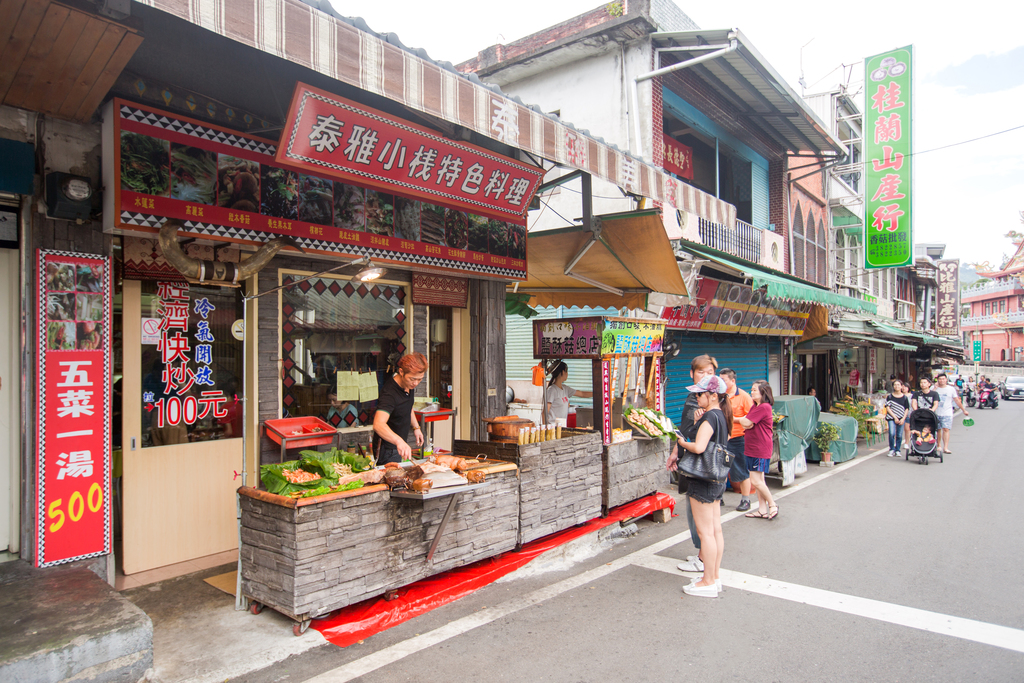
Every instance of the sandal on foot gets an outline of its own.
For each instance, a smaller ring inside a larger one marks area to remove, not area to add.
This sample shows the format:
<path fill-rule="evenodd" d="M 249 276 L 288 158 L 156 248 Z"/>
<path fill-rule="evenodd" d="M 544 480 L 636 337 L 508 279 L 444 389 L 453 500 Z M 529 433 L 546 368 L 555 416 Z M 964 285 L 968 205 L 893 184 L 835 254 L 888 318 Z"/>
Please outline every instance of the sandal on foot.
<path fill-rule="evenodd" d="M 759 510 L 755 510 L 748 513 L 743 516 L 750 518 L 765 519 L 769 519 L 768 514 L 760 512 Z"/>
<path fill-rule="evenodd" d="M 774 519 L 778 516 L 779 512 L 779 508 L 776 504 L 775 506 L 769 506 L 769 513 L 767 517 L 769 521 Z M 774 512 L 771 511 L 774 510 Z"/>

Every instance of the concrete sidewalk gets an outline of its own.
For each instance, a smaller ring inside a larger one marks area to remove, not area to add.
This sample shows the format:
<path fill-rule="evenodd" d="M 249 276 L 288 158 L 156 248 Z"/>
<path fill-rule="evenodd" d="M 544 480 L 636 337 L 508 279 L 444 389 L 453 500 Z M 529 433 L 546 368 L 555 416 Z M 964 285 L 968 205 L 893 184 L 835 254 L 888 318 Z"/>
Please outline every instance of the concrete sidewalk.
<path fill-rule="evenodd" d="M 0 564 L 0 668 L 0 680 L 14 683 L 47 683 L 67 680 L 112 681 L 134 682 L 145 678 L 153 663 L 153 624 L 146 614 L 87 568 L 78 566 L 40 570 L 20 560 Z"/>

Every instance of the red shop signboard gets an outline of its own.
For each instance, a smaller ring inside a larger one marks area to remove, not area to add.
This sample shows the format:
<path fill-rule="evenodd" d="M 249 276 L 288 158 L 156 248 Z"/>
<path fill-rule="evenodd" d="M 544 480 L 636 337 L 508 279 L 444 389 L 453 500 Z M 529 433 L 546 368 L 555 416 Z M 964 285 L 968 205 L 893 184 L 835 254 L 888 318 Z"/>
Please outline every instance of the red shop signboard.
<path fill-rule="evenodd" d="M 678 142 L 667 135 L 664 135 L 664 145 L 663 168 L 667 171 L 673 173 L 682 178 L 693 180 L 693 152 L 691 148 Z"/>
<path fill-rule="evenodd" d="M 105 130 L 113 143 L 104 146 L 105 173 L 109 174 L 104 197 L 105 229 L 154 234 L 168 217 L 182 222 L 182 234 L 218 242 L 260 244 L 277 235 L 288 235 L 308 252 L 355 258 L 367 256 L 379 261 L 450 271 L 450 275 L 524 279 L 527 273 L 525 212 L 540 180 L 540 170 L 458 142 L 450 146 L 473 151 L 482 158 L 498 160 L 508 177 L 500 200 L 492 188 L 489 201 L 469 205 L 450 199 L 446 179 L 441 194 L 420 192 L 413 183 L 377 183 L 362 175 L 338 173 L 336 168 L 277 161 L 281 156 L 275 142 L 143 105 L 114 98 L 106 115 Z M 399 149 L 394 162 L 408 172 L 416 153 Z M 479 162 L 466 151 L 462 169 L 467 175 Z M 402 123 L 387 121 L 403 134 L 404 146 L 411 138 Z M 478 192 L 483 195 L 497 166 L 486 168 L 489 175 Z M 518 194 L 524 177 L 531 179 L 521 198 Z M 460 179 L 457 189 L 472 184 Z M 420 164 L 415 175 L 427 173 Z M 499 210 L 506 196 L 506 210 Z"/>
<path fill-rule="evenodd" d="M 276 156 L 278 163 L 364 185 L 403 194 L 503 220 L 525 224 L 529 205 L 543 176 L 543 171 L 476 146 L 447 139 L 432 131 L 395 119 L 384 113 L 299 82 L 293 97 L 286 126 Z"/>
<path fill-rule="evenodd" d="M 108 258 L 55 251 L 39 251 L 37 288 L 38 378 L 37 495 L 36 566 L 43 567 L 111 553 L 110 512 L 110 406 L 111 356 L 110 350 L 111 308 L 110 264 Z"/>

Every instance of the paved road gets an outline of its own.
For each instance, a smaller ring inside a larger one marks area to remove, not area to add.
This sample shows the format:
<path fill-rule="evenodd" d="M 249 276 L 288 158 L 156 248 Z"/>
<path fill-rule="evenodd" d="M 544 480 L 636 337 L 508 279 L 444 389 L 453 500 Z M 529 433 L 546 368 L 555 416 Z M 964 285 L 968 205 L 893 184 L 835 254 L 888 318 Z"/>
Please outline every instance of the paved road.
<path fill-rule="evenodd" d="M 663 525 L 642 522 L 639 534 L 565 570 L 506 580 L 346 649 L 325 645 L 237 680 L 390 683 L 394 681 L 504 681 L 613 682 L 698 680 L 813 681 L 1024 681 L 1024 549 L 1017 495 L 1024 477 L 1024 402 L 1003 402 L 997 411 L 972 411 L 975 427 L 954 426 L 951 456 L 927 466 L 881 455 L 861 458 L 829 471 L 817 468 L 781 495 L 779 519 L 769 522 L 732 515 L 725 524 L 724 593 L 716 599 L 686 597 L 681 589 L 688 580 L 674 565 L 692 551 L 683 516 Z"/>

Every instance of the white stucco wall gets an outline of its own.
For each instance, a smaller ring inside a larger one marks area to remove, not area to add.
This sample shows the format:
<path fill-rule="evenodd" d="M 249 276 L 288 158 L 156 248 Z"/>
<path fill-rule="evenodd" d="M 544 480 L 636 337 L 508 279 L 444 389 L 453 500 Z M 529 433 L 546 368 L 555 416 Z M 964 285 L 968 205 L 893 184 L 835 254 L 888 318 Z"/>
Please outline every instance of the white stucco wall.
<path fill-rule="evenodd" d="M 537 104 L 545 112 L 558 112 L 561 119 L 624 150 L 629 150 L 633 129 L 628 116 L 631 106 L 630 82 L 636 74 L 650 71 L 651 53 L 649 43 L 642 42 L 623 46 L 611 46 L 603 52 L 567 64 L 554 66 L 546 71 L 513 82 L 502 82 L 502 89 L 506 94 L 518 96 L 525 102 Z M 530 231 L 569 226 L 556 212 L 571 222 L 582 216 L 581 181 L 577 179 L 560 188 L 542 194 L 541 199 L 550 207 L 531 212 Z M 594 178 L 592 188 L 594 197 L 593 208 L 595 215 L 625 211 L 635 208 L 635 202 L 623 196 L 616 185 Z M 651 88 L 649 81 L 640 88 L 641 127 L 645 150 L 651 150 Z M 549 181 L 570 170 L 552 170 L 544 180 Z"/>

